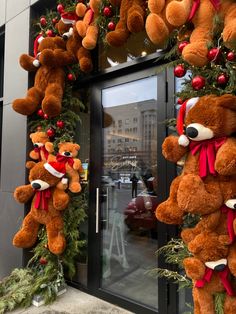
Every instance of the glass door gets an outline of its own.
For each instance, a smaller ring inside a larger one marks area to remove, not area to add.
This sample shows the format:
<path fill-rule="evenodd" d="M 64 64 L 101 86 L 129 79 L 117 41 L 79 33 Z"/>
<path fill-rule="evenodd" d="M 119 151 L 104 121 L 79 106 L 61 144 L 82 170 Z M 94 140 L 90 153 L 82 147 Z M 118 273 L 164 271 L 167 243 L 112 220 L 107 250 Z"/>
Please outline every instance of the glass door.
<path fill-rule="evenodd" d="M 155 71 L 150 70 L 101 83 L 97 86 L 95 101 L 97 108 L 91 121 L 92 125 L 92 143 L 97 147 L 96 153 L 91 151 L 91 166 L 97 177 L 91 185 L 91 195 L 96 195 L 94 208 L 95 237 L 90 237 L 94 248 L 98 254 L 98 261 L 93 262 L 93 273 L 98 281 L 96 288 L 104 295 L 108 295 L 137 306 L 135 313 L 167 313 L 167 285 L 149 274 L 150 270 L 160 266 L 155 251 L 166 242 L 166 227 L 158 224 L 155 214 L 156 205 L 166 196 L 165 163 L 161 155 L 160 146 L 165 135 L 166 129 L 165 123 L 166 115 L 165 85 L 166 81 L 165 72 L 156 76 Z M 101 131 L 96 131 L 100 122 Z M 130 306 L 131 311 L 135 308 Z"/>

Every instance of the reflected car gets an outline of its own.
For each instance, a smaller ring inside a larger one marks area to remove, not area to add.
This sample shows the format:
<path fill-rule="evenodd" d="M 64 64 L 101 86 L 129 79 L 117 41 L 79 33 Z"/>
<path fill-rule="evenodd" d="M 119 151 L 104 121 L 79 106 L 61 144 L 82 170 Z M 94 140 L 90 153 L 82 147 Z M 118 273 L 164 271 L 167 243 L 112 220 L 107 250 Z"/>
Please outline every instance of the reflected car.
<path fill-rule="evenodd" d="M 151 195 L 146 192 L 142 192 L 135 198 L 130 201 L 127 206 L 124 210 L 124 214 L 126 215 L 125 222 L 129 229 L 137 231 L 138 230 L 151 230 L 155 232 L 156 232 L 157 226 L 157 220 L 155 215 L 155 211 L 158 204 L 157 201 L 157 197 L 153 195 Z"/>

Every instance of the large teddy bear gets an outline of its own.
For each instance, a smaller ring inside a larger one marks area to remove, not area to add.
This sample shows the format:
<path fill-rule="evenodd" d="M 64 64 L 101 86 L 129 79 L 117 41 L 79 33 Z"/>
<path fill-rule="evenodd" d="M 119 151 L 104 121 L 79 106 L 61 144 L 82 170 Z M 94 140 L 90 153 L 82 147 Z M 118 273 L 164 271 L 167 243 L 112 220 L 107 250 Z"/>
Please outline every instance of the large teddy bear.
<path fill-rule="evenodd" d="M 49 153 L 47 147 L 48 144 L 46 143 L 50 143 L 50 140 L 46 132 L 40 131 L 38 131 L 30 134 L 30 138 L 33 144 L 34 148 L 32 151 L 30 151 L 29 155 L 32 159 L 40 161 L 47 161 Z"/>
<path fill-rule="evenodd" d="M 144 30 L 145 23 L 146 9 L 146 1 L 142 0 L 121 0 L 120 7 L 120 18 L 116 26 L 115 30 L 107 33 L 106 38 L 107 43 L 112 46 L 117 47 L 122 46 L 127 40 L 131 32 L 132 33 L 138 33 Z"/>
<path fill-rule="evenodd" d="M 21 55 L 20 60 L 20 64 L 26 71 L 36 71 L 34 86 L 28 90 L 26 98 L 14 100 L 12 106 L 15 111 L 24 115 L 31 115 L 42 105 L 43 112 L 50 117 L 54 117 L 60 114 L 61 110 L 61 102 L 62 100 L 65 82 L 65 73 L 63 67 L 70 64 L 74 63 L 74 56 L 66 50 L 66 44 L 63 39 L 58 36 L 56 37 L 47 37 L 40 41 L 38 48 L 40 66 L 38 67 L 34 65 L 35 58 L 26 54 Z"/>
<path fill-rule="evenodd" d="M 61 180 L 65 173 L 65 168 L 63 164 L 52 162 L 46 163 L 43 161 L 36 163 L 32 161 L 27 163 L 27 167 L 30 168 L 29 179 L 30 184 L 17 187 L 14 193 L 14 196 L 17 201 L 21 203 L 26 203 L 32 199 L 30 212 L 25 217 L 21 228 L 14 237 L 13 243 L 16 247 L 25 248 L 29 248 L 33 246 L 37 239 L 39 227 L 42 224 L 46 226 L 48 245 L 50 251 L 55 254 L 60 254 L 64 251 L 66 244 L 65 238 L 63 232 L 63 220 L 61 211 L 65 209 L 69 202 L 69 195 L 64 191 L 68 184 L 62 185 Z"/>
<path fill-rule="evenodd" d="M 97 24 L 96 25 L 96 20 L 99 15 L 99 9 L 101 4 L 101 0 L 90 0 L 89 3 L 89 8 L 88 8 L 82 3 L 81 2 L 77 4 L 76 9 L 76 13 L 78 17 L 83 18 L 82 20 L 78 20 L 76 23 L 76 28 L 78 32 L 79 35 L 83 38 L 82 43 L 83 47 L 89 50 L 91 50 L 95 48 L 97 43 L 98 38 L 99 28 Z"/>
<path fill-rule="evenodd" d="M 194 313 L 201 314 L 215 314 L 214 299 L 214 294 L 221 292 L 226 292 L 225 308 L 228 310 L 223 313 L 232 314 L 236 313 L 236 309 L 235 294 L 232 283 L 232 275 L 236 276 L 236 264 L 235 259 L 236 252 L 235 247 L 229 247 L 229 237 L 222 235 L 220 236 L 214 233 L 205 232 L 198 235 L 194 240 L 189 243 L 188 247 L 193 256 L 193 257 L 184 258 L 183 263 L 187 276 L 193 280 L 193 291 Z"/>
<path fill-rule="evenodd" d="M 80 178 L 80 177 L 79 173 L 83 171 L 82 166 L 80 159 L 76 158 L 78 154 L 80 147 L 78 144 L 70 142 L 62 142 L 58 144 L 58 154 L 55 156 L 51 154 L 54 152 L 53 144 L 49 142 L 47 148 L 50 153 L 49 160 L 50 161 L 57 161 L 64 164 L 65 166 L 66 171 L 66 175 L 68 175 L 69 179 L 69 190 L 74 193 L 77 193 L 81 191 Z"/>
<path fill-rule="evenodd" d="M 183 104 L 179 112 L 177 124 L 178 132 L 182 135 L 178 137 L 171 135 L 164 140 L 162 147 L 162 151 L 165 158 L 170 161 L 176 162 L 186 155 L 186 157 L 182 173 L 174 179 L 171 185 L 169 198 L 158 206 L 156 210 L 156 216 L 160 221 L 171 224 L 180 224 L 185 213 L 191 213 L 203 215 L 212 213 L 224 203 L 221 191 L 221 182 L 225 177 L 219 174 L 230 175 L 232 170 L 230 166 L 219 162 L 222 156 L 227 156 L 231 154 L 231 150 L 234 150 L 236 145 L 236 138 L 229 137 L 236 131 L 236 96 L 226 94 L 219 97 L 214 95 L 210 95 L 191 99 Z M 182 134 L 184 122 L 186 129 L 186 135 Z"/>
<path fill-rule="evenodd" d="M 220 2 L 217 1 L 203 0 L 196 2 L 192 0 L 185 0 L 179 1 L 175 0 L 168 3 L 167 2 L 166 13 L 167 22 L 176 27 L 180 27 L 190 20 L 193 23 L 194 27 L 190 37 L 190 43 L 183 49 L 182 53 L 183 59 L 192 65 L 201 67 L 207 64 L 209 61 L 207 57 L 208 51 L 208 47 L 213 41 L 214 15 L 219 14 L 224 22 L 224 26 L 222 34 L 223 40 L 229 48 L 234 48 L 233 43 L 236 39 L 236 3 L 228 0 Z"/>

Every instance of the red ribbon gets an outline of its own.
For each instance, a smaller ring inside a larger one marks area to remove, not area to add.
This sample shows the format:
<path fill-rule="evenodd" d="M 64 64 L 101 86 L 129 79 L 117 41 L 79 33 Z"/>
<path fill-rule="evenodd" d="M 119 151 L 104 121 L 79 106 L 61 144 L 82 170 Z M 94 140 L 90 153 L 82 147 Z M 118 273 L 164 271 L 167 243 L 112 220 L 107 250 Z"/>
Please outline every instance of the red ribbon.
<path fill-rule="evenodd" d="M 194 17 L 198 8 L 199 8 L 200 4 L 200 0 L 193 0 L 193 3 L 190 14 L 189 13 L 188 21 L 191 21 Z M 220 0 L 210 0 L 210 1 L 212 4 L 215 10 L 218 11 L 219 9 L 220 4 Z"/>
<path fill-rule="evenodd" d="M 49 154 L 45 147 L 46 146 L 42 146 L 40 147 L 35 147 L 34 150 L 35 152 L 39 153 L 39 161 L 41 161 L 42 160 L 41 155 L 41 150 L 43 152 L 46 158 L 47 161 L 48 157 Z"/>
<path fill-rule="evenodd" d="M 94 17 L 94 12 L 91 8 L 87 11 L 90 13 L 90 17 L 88 25 L 89 23 L 89 26 L 92 22 Z"/>
<path fill-rule="evenodd" d="M 231 242 L 232 243 L 235 239 L 235 235 L 233 226 L 233 222 L 236 217 L 236 211 L 230 208 L 225 205 L 224 204 L 221 208 L 222 213 L 227 214 L 227 228 L 228 232 Z"/>
<path fill-rule="evenodd" d="M 74 161 L 72 157 L 69 157 L 59 154 L 56 155 L 56 160 L 59 162 L 66 164 L 67 163 L 72 167 L 73 167 Z"/>
<path fill-rule="evenodd" d="M 40 209 L 39 208 L 42 202 L 42 204 L 41 209 L 45 209 L 43 210 L 48 211 L 48 201 L 51 196 L 51 191 L 49 187 L 48 189 L 47 189 L 40 191 L 36 191 L 36 198 L 35 203 L 34 205 L 36 209 Z"/>
<path fill-rule="evenodd" d="M 228 279 L 228 276 L 230 273 L 228 266 L 227 266 L 221 271 L 215 271 L 218 274 L 228 295 L 230 296 L 234 296 L 234 293 L 231 284 Z M 211 279 L 214 272 L 214 270 L 210 269 L 211 268 L 206 267 L 205 273 L 203 278 L 201 279 L 196 281 L 195 286 L 195 287 L 200 288 L 204 287 L 205 284 L 210 282 Z"/>
<path fill-rule="evenodd" d="M 199 150 L 199 174 L 201 178 L 205 177 L 209 174 L 216 175 L 215 167 L 214 167 L 216 156 L 216 154 L 218 150 L 225 142 L 227 138 L 226 137 L 222 137 L 220 138 L 215 138 L 207 140 L 199 141 L 191 141 L 189 146 L 191 151 L 192 155 L 195 155 Z"/>

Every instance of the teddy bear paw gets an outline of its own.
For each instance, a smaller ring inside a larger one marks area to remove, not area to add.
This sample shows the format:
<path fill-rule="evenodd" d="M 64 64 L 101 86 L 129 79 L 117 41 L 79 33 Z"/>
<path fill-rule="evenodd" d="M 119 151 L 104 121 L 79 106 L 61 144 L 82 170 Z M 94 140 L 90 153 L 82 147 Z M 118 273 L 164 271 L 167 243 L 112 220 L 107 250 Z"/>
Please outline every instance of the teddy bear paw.
<path fill-rule="evenodd" d="M 233 20 L 233 23 L 228 24 L 224 27 L 223 34 L 223 41 L 227 44 L 225 45 L 229 47 L 227 48 L 233 48 L 230 46 L 233 46 L 233 43 L 236 39 L 236 32 L 235 23 Z"/>
<path fill-rule="evenodd" d="M 22 229 L 14 236 L 13 241 L 13 245 L 20 248 L 29 248 L 33 246 L 36 241 L 37 237 L 33 236 L 34 235 L 30 232 L 26 232 L 26 231 Z"/>
<path fill-rule="evenodd" d="M 57 255 L 62 254 L 66 246 L 66 242 L 64 237 L 65 236 L 59 233 L 57 237 L 48 241 L 48 245 L 49 249 L 53 254 Z"/>
<path fill-rule="evenodd" d="M 38 108 L 38 104 L 31 101 L 29 100 L 31 99 L 15 99 L 12 104 L 12 107 L 14 111 L 23 115 L 28 115 L 26 116 L 33 114 L 36 110 Z"/>
<path fill-rule="evenodd" d="M 132 14 L 128 15 L 127 26 L 130 32 L 133 33 L 137 33 L 141 32 L 144 28 L 144 20 L 142 14 L 139 12 L 133 12 Z"/>
<path fill-rule="evenodd" d="M 50 117 L 54 117 L 59 115 L 61 111 L 61 103 L 60 99 L 52 95 L 50 95 L 45 97 L 42 103 L 42 108 L 43 112 L 49 116 Z"/>
<path fill-rule="evenodd" d="M 189 14 L 188 10 L 184 7 L 182 2 L 180 1 L 173 1 L 169 3 L 166 8 L 166 18 L 168 22 L 172 25 L 176 27 L 181 26 L 185 24 L 188 18 Z"/>
<path fill-rule="evenodd" d="M 204 41 L 199 43 L 191 43 L 184 47 L 183 51 L 182 52 L 183 59 L 191 65 L 201 67 L 205 66 L 209 61 L 207 57 L 208 51 L 207 47 Z"/>
<path fill-rule="evenodd" d="M 76 182 L 72 182 L 69 186 L 69 190 L 74 193 L 79 193 L 81 191 L 81 187 L 80 183 Z"/>
<path fill-rule="evenodd" d="M 183 214 L 182 210 L 178 207 L 177 202 L 170 202 L 167 200 L 159 205 L 156 209 L 156 218 L 160 221 L 167 224 L 181 224 L 182 222 Z"/>

